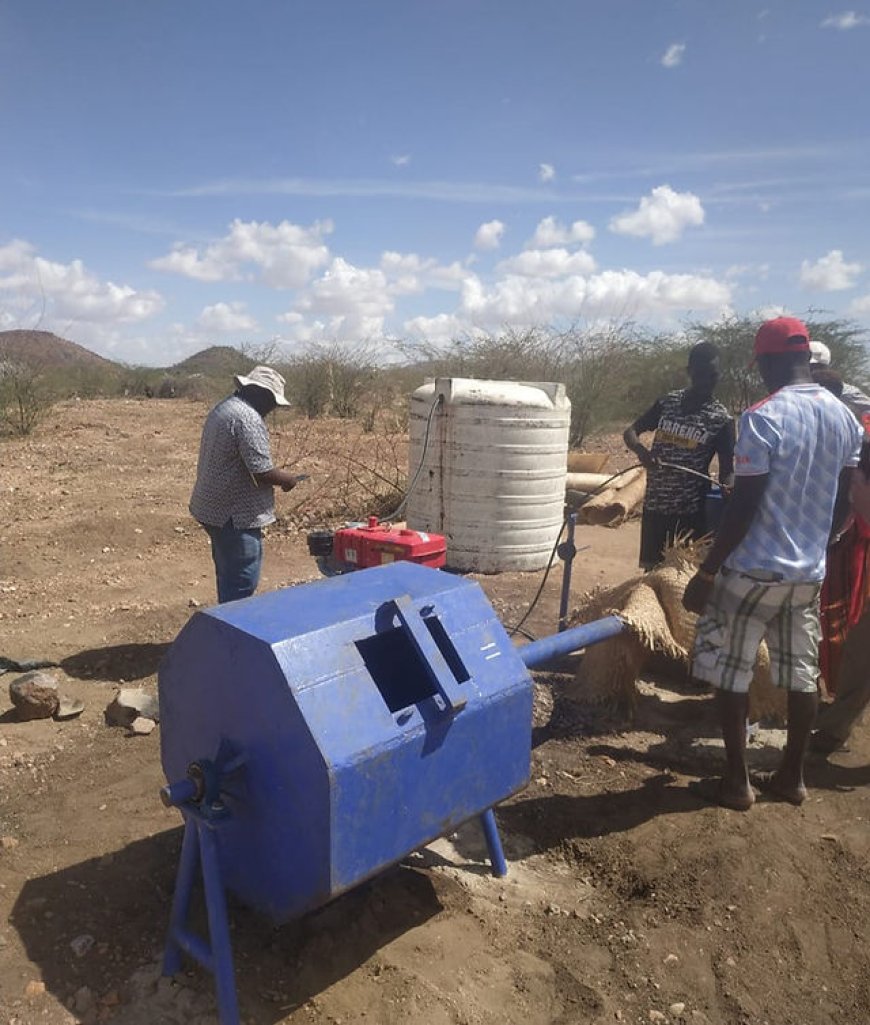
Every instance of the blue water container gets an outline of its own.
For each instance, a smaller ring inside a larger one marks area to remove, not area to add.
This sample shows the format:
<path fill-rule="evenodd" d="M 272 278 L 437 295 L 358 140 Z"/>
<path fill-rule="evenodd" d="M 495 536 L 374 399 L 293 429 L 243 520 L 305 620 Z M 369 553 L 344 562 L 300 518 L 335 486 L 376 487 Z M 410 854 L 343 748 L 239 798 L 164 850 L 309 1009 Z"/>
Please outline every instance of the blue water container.
<path fill-rule="evenodd" d="M 216 849 L 222 881 L 242 902 L 281 923 L 327 901 L 513 794 L 528 781 L 530 769 L 532 686 L 528 671 L 477 583 L 403 561 L 219 606 L 195 613 L 171 647 L 159 673 L 162 761 L 168 781 L 183 779 L 191 763 L 204 759 L 233 770 L 222 775 Z"/>
<path fill-rule="evenodd" d="M 705 498 L 705 522 L 706 532 L 715 534 L 718 529 L 724 510 L 725 500 L 721 488 L 716 485 L 712 485 Z"/>

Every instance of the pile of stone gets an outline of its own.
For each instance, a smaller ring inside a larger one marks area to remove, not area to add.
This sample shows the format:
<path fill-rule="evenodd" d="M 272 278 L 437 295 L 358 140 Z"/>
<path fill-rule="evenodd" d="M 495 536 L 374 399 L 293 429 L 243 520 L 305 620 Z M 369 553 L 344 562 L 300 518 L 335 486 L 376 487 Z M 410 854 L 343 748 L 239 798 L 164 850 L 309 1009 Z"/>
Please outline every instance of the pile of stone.
<path fill-rule="evenodd" d="M 131 735 L 149 735 L 160 721 L 158 699 L 141 688 L 120 688 L 105 712 L 105 720 L 108 725 L 126 727 Z"/>
<path fill-rule="evenodd" d="M 56 676 L 42 669 L 27 671 L 12 681 L 9 686 L 9 697 L 18 721 L 27 721 L 50 718 L 60 721 L 77 717 L 84 709 L 84 701 L 66 696 L 60 690 Z M 148 735 L 154 730 L 159 720 L 159 707 L 157 699 L 142 688 L 119 688 L 105 712 L 105 723 L 110 726 L 121 726 L 128 730 L 130 735 Z"/>

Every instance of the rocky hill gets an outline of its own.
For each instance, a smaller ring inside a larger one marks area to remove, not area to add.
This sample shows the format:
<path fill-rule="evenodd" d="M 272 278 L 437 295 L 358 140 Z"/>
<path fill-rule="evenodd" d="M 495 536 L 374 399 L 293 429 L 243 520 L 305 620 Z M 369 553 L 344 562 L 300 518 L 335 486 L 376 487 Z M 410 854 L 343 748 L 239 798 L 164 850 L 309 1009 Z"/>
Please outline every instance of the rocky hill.
<path fill-rule="evenodd" d="M 10 330 L 0 332 L 0 360 L 13 360 L 23 362 L 47 369 L 83 367 L 106 370 L 121 370 L 119 364 L 98 355 L 78 344 L 62 338 L 50 332 L 37 330 Z"/>
<path fill-rule="evenodd" d="M 170 374 L 201 374 L 208 377 L 221 376 L 227 376 L 249 370 L 252 364 L 251 359 L 232 346 L 212 346 L 194 354 L 168 369 Z"/>

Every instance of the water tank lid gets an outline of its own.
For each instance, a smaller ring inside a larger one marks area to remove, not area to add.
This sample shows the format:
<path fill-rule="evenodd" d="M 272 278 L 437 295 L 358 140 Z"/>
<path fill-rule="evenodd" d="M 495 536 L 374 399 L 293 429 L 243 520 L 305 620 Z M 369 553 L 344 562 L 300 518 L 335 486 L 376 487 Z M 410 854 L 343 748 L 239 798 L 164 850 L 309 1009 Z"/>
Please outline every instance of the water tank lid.
<path fill-rule="evenodd" d="M 438 378 L 429 380 L 414 392 L 414 397 L 433 402 L 437 395 L 443 396 L 444 402 L 453 405 L 477 405 L 510 406 L 549 410 L 563 410 L 571 407 L 563 384 L 558 382 L 524 382 L 463 378 Z"/>

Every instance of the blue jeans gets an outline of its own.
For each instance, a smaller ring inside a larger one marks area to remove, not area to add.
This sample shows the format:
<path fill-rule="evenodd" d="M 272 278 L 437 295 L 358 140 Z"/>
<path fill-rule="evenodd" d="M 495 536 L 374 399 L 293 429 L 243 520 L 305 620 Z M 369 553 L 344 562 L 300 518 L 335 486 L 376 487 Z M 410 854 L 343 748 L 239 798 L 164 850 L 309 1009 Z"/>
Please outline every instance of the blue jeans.
<path fill-rule="evenodd" d="M 255 592 L 260 577 L 263 549 L 261 528 L 240 529 L 234 528 L 231 520 L 221 527 L 202 524 L 211 539 L 211 548 L 216 574 L 218 602 L 223 603 L 249 597 Z"/>

